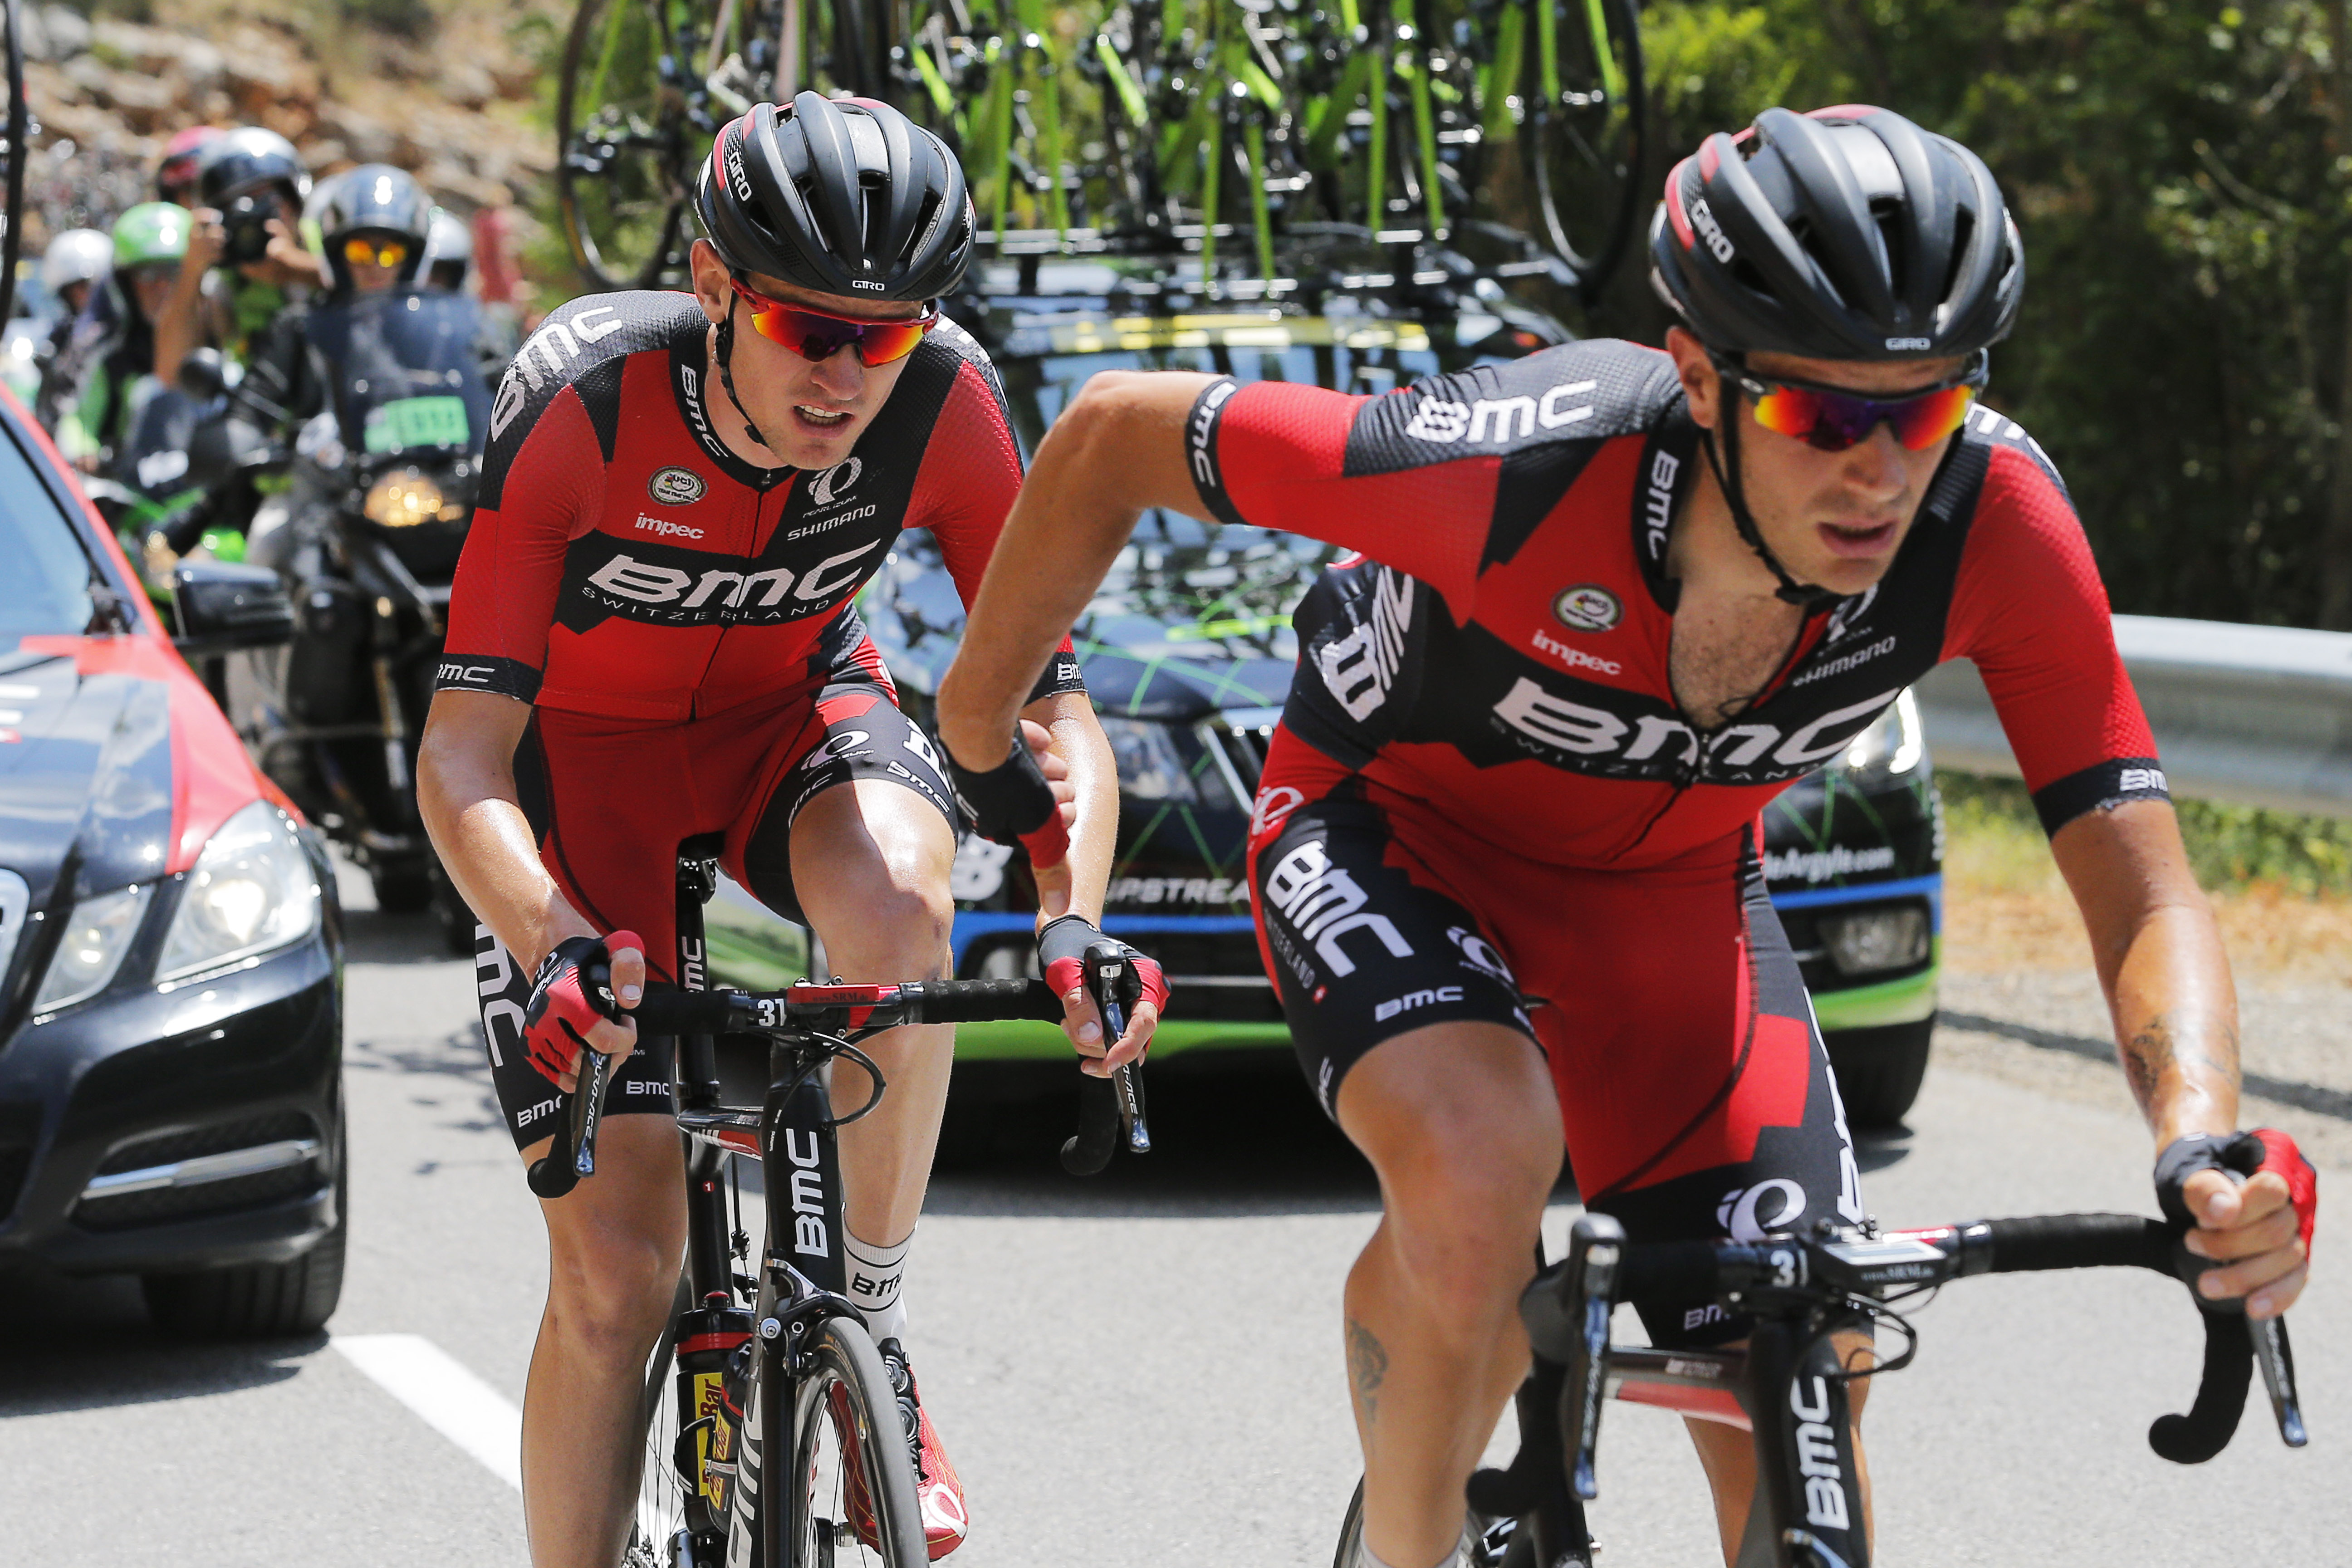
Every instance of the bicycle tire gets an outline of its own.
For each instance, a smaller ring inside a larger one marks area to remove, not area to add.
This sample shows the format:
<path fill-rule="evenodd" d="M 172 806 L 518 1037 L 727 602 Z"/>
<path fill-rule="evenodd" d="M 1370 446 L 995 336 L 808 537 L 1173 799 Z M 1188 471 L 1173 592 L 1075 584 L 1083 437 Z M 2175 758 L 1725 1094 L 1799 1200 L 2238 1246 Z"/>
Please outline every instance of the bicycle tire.
<path fill-rule="evenodd" d="M 1360 1553 L 1364 1489 L 1364 1481 L 1360 1477 L 1352 1493 L 1342 1524 L 1333 1561 L 1333 1568 L 1356 1568 Z"/>
<path fill-rule="evenodd" d="M 7 153 L 5 233 L 0 235 L 0 321 L 5 321 L 12 312 L 21 249 L 26 163 L 29 153 L 30 114 L 26 95 L 20 0 L 5 0 L 5 79 L 9 100 L 6 121 Z"/>
<path fill-rule="evenodd" d="M 674 94 L 659 93 L 660 106 L 649 120 L 640 116 L 625 126 L 608 92 L 610 69 L 616 64 L 644 70 L 651 59 L 671 55 L 670 34 L 662 0 L 581 0 L 567 37 L 557 86 L 555 185 L 559 222 L 583 279 L 597 291 L 656 286 L 672 270 L 690 198 L 690 172 L 697 162 L 682 102 Z M 630 12 L 648 22 L 644 48 L 631 51 L 621 47 Z M 650 224 L 649 237 L 633 237 L 642 255 L 632 260 L 623 248 L 624 233 L 632 226 L 644 231 Z M 591 135 L 591 123 L 601 115 L 608 121 L 596 131 L 612 134 Z"/>
<path fill-rule="evenodd" d="M 676 1447 L 680 1426 L 675 1348 L 678 1319 L 693 1305 L 689 1280 L 682 1273 L 658 1342 L 647 1356 L 640 1402 L 641 1464 L 637 1506 L 623 1568 L 672 1568 L 671 1543 L 687 1521 L 687 1500 L 698 1484 L 677 1468 Z"/>
<path fill-rule="evenodd" d="M 864 1324 L 837 1316 L 819 1322 L 804 1352 L 810 1370 L 795 1381 L 793 1468 L 782 1473 L 763 1455 L 761 1495 L 765 1507 L 772 1480 L 788 1474 L 803 1491 L 799 1540 L 787 1542 L 788 1561 L 771 1568 L 834 1568 L 834 1564 L 880 1564 L 887 1568 L 921 1568 L 929 1561 L 917 1493 L 912 1453 L 888 1373 Z M 872 1539 L 861 1535 L 854 1519 L 848 1464 L 854 1458 L 872 1500 Z"/>
<path fill-rule="evenodd" d="M 1599 291 L 1624 256 L 1640 216 L 1646 183 L 1648 94 L 1637 12 L 1629 0 L 1541 0 L 1556 8 L 1555 21 L 1569 19 L 1592 49 L 1606 144 L 1596 148 L 1559 104 L 1549 103 L 1540 81 L 1542 67 L 1534 49 L 1526 56 L 1522 90 L 1530 108 L 1519 139 L 1526 170 L 1546 239 L 1575 275 L 1588 301 Z M 1561 155 L 1570 142 L 1580 151 L 1580 161 L 1589 165 L 1580 177 L 1599 185 L 1601 214 L 1570 212 L 1580 192 L 1569 186 L 1575 162 Z M 1613 101 L 1622 104 L 1622 115 L 1604 90 L 1609 69 L 1601 56 L 1612 55 L 1623 82 Z M 1596 12 L 1603 16 L 1605 36 L 1594 38 L 1587 18 Z"/>

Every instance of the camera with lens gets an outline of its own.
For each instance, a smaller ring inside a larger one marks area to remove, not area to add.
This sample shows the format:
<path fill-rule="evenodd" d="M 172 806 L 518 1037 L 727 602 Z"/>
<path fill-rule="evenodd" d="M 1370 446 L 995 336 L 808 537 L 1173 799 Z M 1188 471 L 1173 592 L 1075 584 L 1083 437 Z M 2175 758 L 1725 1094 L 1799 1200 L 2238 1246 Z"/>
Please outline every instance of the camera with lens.
<path fill-rule="evenodd" d="M 265 189 L 234 197 L 226 204 L 222 216 L 225 242 L 220 259 L 225 264 L 236 267 L 265 258 L 270 239 L 268 225 L 270 219 L 282 216 L 279 201 L 275 192 Z"/>

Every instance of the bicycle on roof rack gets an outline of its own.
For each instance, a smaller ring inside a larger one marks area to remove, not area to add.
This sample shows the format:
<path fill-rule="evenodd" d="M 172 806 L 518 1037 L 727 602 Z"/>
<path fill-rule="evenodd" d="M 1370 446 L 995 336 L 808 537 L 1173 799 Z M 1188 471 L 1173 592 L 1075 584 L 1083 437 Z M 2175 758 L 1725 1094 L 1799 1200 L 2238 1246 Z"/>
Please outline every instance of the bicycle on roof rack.
<path fill-rule="evenodd" d="M 1450 250 L 1493 276 L 1537 270 L 1591 299 L 1630 245 L 1645 190 L 1647 96 L 1634 0 L 582 0 L 566 43 L 556 102 L 558 212 L 582 275 L 599 289 L 683 283 L 695 172 L 723 119 L 802 86 L 886 99 L 944 138 L 965 163 L 987 250 L 1196 255 L 1202 283 L 1255 274 L 1270 294 L 1284 250 L 1352 243 L 1392 252 L 1384 274 L 1406 287 Z"/>
<path fill-rule="evenodd" d="M 1574 1221 L 1567 1259 L 1539 1274 L 1520 1299 L 1534 1355 L 1534 1370 L 1515 1398 L 1521 1447 L 1507 1468 L 1479 1470 L 1468 1486 L 1469 1507 L 1484 1526 L 1477 1568 L 1591 1568 L 1594 1548 L 1580 1505 L 1597 1497 L 1596 1451 L 1604 1403 L 1612 1398 L 1736 1426 L 1753 1433 L 1759 1481 L 1736 1568 L 1866 1568 L 1871 1555 L 1846 1387 L 1853 1380 L 1901 1369 L 1916 1351 L 1916 1336 L 1894 1307 L 1963 1277 L 2100 1267 L 2139 1267 L 2190 1282 L 2204 1267 L 2161 1221 L 2126 1215 L 2088 1214 L 2001 1219 L 1886 1233 L 1828 1226 L 1813 1237 L 1769 1236 L 1759 1240 L 1630 1244 L 1615 1218 L 1589 1213 Z M 2292 1448 L 2306 1442 L 2285 1324 L 2199 1300 L 2206 1331 L 2201 1384 L 2189 1413 L 2158 1417 L 2147 1435 L 2154 1452 L 2179 1464 L 2202 1463 L 2219 1454 L 2233 1435 L 2257 1365 L 2282 1438 Z M 1718 1301 L 1756 1321 L 1743 1349 L 1699 1350 L 1617 1346 L 1610 1336 L 1613 1307 L 1634 1298 Z M 1832 1333 L 1864 1320 L 1893 1327 L 1909 1342 L 1896 1358 L 1864 1370 L 1841 1366 Z M 1360 1485 L 1343 1527 L 1336 1568 L 1352 1568 L 1361 1527 Z"/>
<path fill-rule="evenodd" d="M 871 1111 L 887 1086 L 858 1041 L 907 1024 L 1062 1019 L 1063 1005 L 1043 980 L 951 980 L 893 984 L 798 984 L 776 992 L 704 991 L 704 904 L 716 889 L 715 844 L 691 839 L 681 849 L 677 886 L 677 969 L 690 989 L 651 993 L 628 1014 L 611 1007 L 609 969 L 589 965 L 583 982 L 614 1017 L 635 1017 L 642 1035 L 673 1036 L 677 1123 L 686 1140 L 687 1254 L 669 1321 L 645 1365 L 640 1499 L 624 1568 L 845 1568 L 856 1563 L 911 1568 L 929 1563 L 911 1446 L 890 1376 L 847 1289 L 837 1128 Z M 583 1055 L 577 1091 L 562 1098 L 551 1152 L 530 1168 L 531 1191 L 556 1201 L 593 1174 L 610 1058 L 590 1050 Z M 1082 1079 L 1079 1132 L 1063 1147 L 1063 1165 L 1077 1175 L 1099 1172 L 1118 1150 L 1149 1151 L 1139 1078 L 1131 1064 L 1109 1079 Z M 1087 952 L 1085 979 L 1114 1036 L 1123 1031 L 1129 963 L 1108 944 Z M 755 1265 L 733 1162 L 760 1162 L 766 1238 Z M 864 1069 L 873 1088 L 863 1105 L 835 1113 L 828 1069 L 844 1059 Z"/>

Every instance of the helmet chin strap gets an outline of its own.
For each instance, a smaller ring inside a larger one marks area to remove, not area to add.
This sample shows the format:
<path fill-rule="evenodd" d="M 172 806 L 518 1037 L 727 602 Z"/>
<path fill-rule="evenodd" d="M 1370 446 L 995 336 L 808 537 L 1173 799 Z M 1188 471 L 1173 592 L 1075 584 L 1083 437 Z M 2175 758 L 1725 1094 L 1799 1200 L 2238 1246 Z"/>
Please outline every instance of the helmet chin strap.
<path fill-rule="evenodd" d="M 727 314 L 717 329 L 715 356 L 723 389 L 744 424 L 747 434 L 754 443 L 765 447 L 769 445 L 738 395 L 731 372 L 732 321 L 737 300 L 730 291 Z"/>
<path fill-rule="evenodd" d="M 1832 606 L 1848 596 L 1816 585 L 1801 583 L 1791 575 L 1764 540 L 1746 503 L 1738 458 L 1738 391 L 1728 376 L 1718 373 L 1719 405 L 1722 412 L 1723 451 L 1719 461 L 1713 430 L 1700 431 L 1710 468 L 1731 512 L 1739 535 L 1778 581 L 1776 598 L 1803 608 L 1809 615 Z"/>

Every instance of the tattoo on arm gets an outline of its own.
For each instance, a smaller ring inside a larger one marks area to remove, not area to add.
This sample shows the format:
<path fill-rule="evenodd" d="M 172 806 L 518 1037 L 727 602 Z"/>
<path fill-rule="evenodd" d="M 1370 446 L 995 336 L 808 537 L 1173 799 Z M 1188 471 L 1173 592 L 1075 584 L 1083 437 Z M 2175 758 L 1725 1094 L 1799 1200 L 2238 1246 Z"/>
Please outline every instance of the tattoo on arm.
<path fill-rule="evenodd" d="M 1361 1411 L 1363 1423 L 1369 1427 L 1376 1418 L 1377 1393 L 1384 1380 L 1389 1356 L 1380 1341 L 1360 1321 L 1350 1317 L 1347 1323 L 1347 1355 L 1351 1390 Z"/>
<path fill-rule="evenodd" d="M 2176 1038 L 2178 1021 L 2174 1013 L 2166 1010 L 2148 1018 L 2124 1047 L 2120 1054 L 2135 1096 L 2144 1108 L 2151 1106 L 2168 1072 L 2182 1079 L 2197 1070 L 2218 1075 L 2234 1087 L 2238 1081 L 2236 1030 L 2225 1026 L 2220 1033 L 2227 1049 L 2227 1061 L 2217 1060 L 2196 1042 L 2193 1031 L 2180 1030 L 2189 1038 Z"/>

